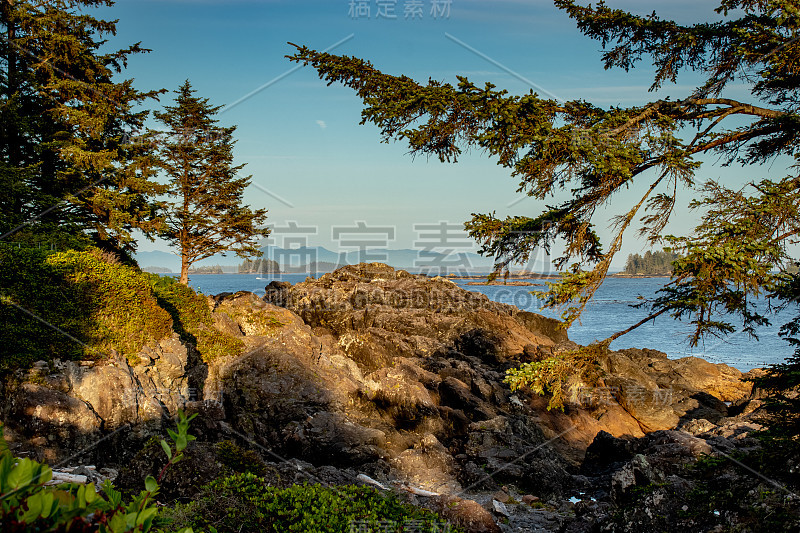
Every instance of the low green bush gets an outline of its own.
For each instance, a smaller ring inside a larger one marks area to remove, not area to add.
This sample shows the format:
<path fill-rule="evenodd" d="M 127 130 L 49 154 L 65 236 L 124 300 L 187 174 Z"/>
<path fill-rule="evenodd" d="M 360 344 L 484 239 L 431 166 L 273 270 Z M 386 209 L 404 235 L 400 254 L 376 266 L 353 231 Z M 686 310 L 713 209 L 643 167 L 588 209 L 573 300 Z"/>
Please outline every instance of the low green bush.
<path fill-rule="evenodd" d="M 52 252 L 34 249 L 0 246 L 0 330 L 0 372 L 28 366 L 36 360 L 48 360 L 55 353 L 66 359 L 77 359 L 83 356 L 83 345 L 69 337 L 75 337 L 82 341 L 83 333 L 87 323 L 81 294 L 66 283 L 45 261 Z M 57 325 L 64 334 L 57 332 L 47 324 Z"/>
<path fill-rule="evenodd" d="M 162 338 L 172 332 L 171 317 L 158 304 L 146 278 L 136 268 L 115 262 L 98 250 L 57 252 L 3 247 L 0 251 L 0 324 L 0 371 L 29 366 L 35 360 L 65 359 L 102 359 L 113 349 L 132 360 L 145 344 Z"/>
<path fill-rule="evenodd" d="M 86 351 L 89 358 L 102 359 L 113 348 L 132 361 L 136 361 L 137 353 L 149 342 L 155 342 L 173 333 L 170 314 L 160 307 L 152 291 L 147 276 L 136 268 L 109 261 L 98 249 L 85 252 L 71 250 L 50 255 L 45 262 L 81 295 L 87 304 L 88 326 L 82 334 L 87 341 Z"/>
<path fill-rule="evenodd" d="M 178 505 L 170 512 L 175 526 L 189 526 L 215 530 L 219 533 L 237 533 L 241 531 L 324 533 L 425 531 L 423 532 L 461 531 L 448 524 L 432 512 L 402 503 L 393 495 L 385 496 L 370 487 L 346 486 L 324 487 L 318 484 L 295 485 L 284 489 L 268 486 L 263 479 L 251 473 L 244 473 L 216 480 L 205 486 L 200 496 L 187 505 Z"/>
<path fill-rule="evenodd" d="M 13 456 L 3 438 L 3 426 L 0 422 L 0 527 L 4 533 L 47 531 L 60 532 L 93 532 L 104 533 L 147 532 L 169 526 L 170 522 L 160 514 L 154 500 L 159 491 L 158 480 L 149 476 L 145 481 L 145 488 L 128 503 L 123 502 L 122 495 L 107 480 L 102 487 L 102 494 L 97 491 L 93 483 L 86 484 L 70 483 L 46 486 L 53 476 L 50 467 L 27 458 L 18 458 Z M 179 413 L 177 431 L 168 430 L 172 442 L 161 440 L 161 445 L 169 460 L 166 468 L 179 461 L 188 442 L 194 438 L 187 433 L 191 418 Z M 183 528 L 178 533 L 192 533 L 192 528 Z"/>
<path fill-rule="evenodd" d="M 244 346 L 241 340 L 225 334 L 216 329 L 205 297 L 196 293 L 193 289 L 181 284 L 174 278 L 170 276 L 160 276 L 156 274 L 147 274 L 149 279 L 152 290 L 162 308 L 168 311 L 172 318 L 175 330 L 181 335 L 182 339 L 195 345 L 200 355 L 204 361 L 208 362 L 224 355 L 237 355 L 241 353 Z"/>
<path fill-rule="evenodd" d="M 251 473 L 257 476 L 263 477 L 267 472 L 267 466 L 258 454 L 251 450 L 245 450 L 229 440 L 224 440 L 215 445 L 217 456 L 222 464 L 236 473 Z"/>
<path fill-rule="evenodd" d="M 97 249 L 54 252 L 32 248 L 17 248 L 5 246 L 0 249 L 0 372 L 29 367 L 35 361 L 56 358 L 71 360 L 90 359 L 101 360 L 114 350 L 136 363 L 137 355 L 146 344 L 156 342 L 176 332 L 186 341 L 194 344 L 203 359 L 209 361 L 222 355 L 235 355 L 242 352 L 243 342 L 216 329 L 204 297 L 170 278 L 144 273 L 134 266 L 121 263 L 111 256 Z"/>

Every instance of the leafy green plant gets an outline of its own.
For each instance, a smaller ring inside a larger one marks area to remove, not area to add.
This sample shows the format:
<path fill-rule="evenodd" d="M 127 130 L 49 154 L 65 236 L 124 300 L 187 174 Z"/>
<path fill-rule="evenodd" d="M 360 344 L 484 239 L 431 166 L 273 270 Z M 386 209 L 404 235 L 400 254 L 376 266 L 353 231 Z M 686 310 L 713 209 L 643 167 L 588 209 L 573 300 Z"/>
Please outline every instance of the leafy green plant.
<path fill-rule="evenodd" d="M 594 344 L 546 357 L 539 361 L 524 363 L 518 368 L 512 368 L 508 370 L 505 380 L 513 391 L 527 387 L 533 392 L 541 395 L 550 394 L 548 409 L 564 409 L 565 389 L 571 385 L 594 384 L 597 378 L 597 359 L 608 352 L 608 345 L 604 343 L 594 343 Z"/>
<path fill-rule="evenodd" d="M 215 447 L 219 461 L 227 467 L 237 473 L 243 473 L 248 472 L 258 476 L 264 476 L 267 471 L 266 465 L 258 454 L 251 450 L 244 450 L 230 440 L 218 442 Z"/>
<path fill-rule="evenodd" d="M 316 484 L 296 485 L 283 489 L 267 486 L 264 480 L 249 472 L 216 480 L 206 486 L 198 499 L 185 506 L 179 506 L 173 511 L 176 524 L 198 527 L 213 527 L 220 533 L 245 531 L 323 533 L 352 531 L 354 524 L 361 531 L 411 531 L 441 531 L 444 521 L 433 513 L 401 502 L 394 496 L 385 496 L 370 487 L 348 486 L 326 487 Z M 460 530 L 453 528 L 454 533 Z"/>
<path fill-rule="evenodd" d="M 97 531 L 101 533 L 147 532 L 168 524 L 153 501 L 159 490 L 158 481 L 150 475 L 145 481 L 145 489 L 128 503 L 123 502 L 121 493 L 114 489 L 109 480 L 101 486 L 105 497 L 97 491 L 94 484 L 65 483 L 55 486 L 45 486 L 54 477 L 50 467 L 27 458 L 14 458 L 2 436 L 3 425 L 0 423 L 0 521 L 4 532 L 55 531 Z M 188 432 L 189 421 L 195 416 L 187 417 L 180 411 L 177 431 L 168 431 L 173 444 L 162 441 L 162 446 L 170 459 L 168 466 L 179 461 L 188 442 L 194 439 Z M 192 528 L 183 528 L 178 533 L 192 533 Z"/>
<path fill-rule="evenodd" d="M 168 459 L 167 463 L 162 469 L 156 482 L 150 475 L 146 479 L 146 483 L 160 482 L 168 469 L 184 458 L 183 452 L 189 443 L 197 438 L 188 434 L 188 429 L 190 421 L 196 417 L 197 413 L 187 417 L 183 411 L 179 409 L 178 414 L 177 431 L 167 430 L 169 436 L 173 444 L 168 443 L 165 438 L 160 440 L 160 444 Z"/>

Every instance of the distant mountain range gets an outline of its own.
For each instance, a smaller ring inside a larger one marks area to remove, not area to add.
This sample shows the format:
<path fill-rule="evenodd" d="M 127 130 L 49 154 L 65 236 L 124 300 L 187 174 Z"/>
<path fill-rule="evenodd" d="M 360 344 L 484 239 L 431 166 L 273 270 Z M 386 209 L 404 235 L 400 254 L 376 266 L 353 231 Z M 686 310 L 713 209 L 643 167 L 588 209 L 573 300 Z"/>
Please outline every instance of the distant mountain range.
<path fill-rule="evenodd" d="M 265 256 L 278 262 L 284 271 L 290 271 L 316 265 L 321 271 L 333 267 L 364 262 L 381 262 L 397 268 L 418 270 L 423 269 L 438 269 L 443 266 L 449 270 L 460 269 L 472 270 L 479 269 L 484 270 L 492 268 L 493 260 L 470 252 L 461 252 L 449 254 L 411 249 L 391 249 L 383 248 L 336 252 L 317 245 L 317 247 L 302 247 L 294 249 L 286 249 L 274 247 L 264 250 Z"/>
<path fill-rule="evenodd" d="M 275 260 L 281 267 L 281 272 L 327 272 L 344 265 L 362 262 L 383 262 L 393 267 L 417 271 L 439 272 L 443 267 L 448 272 L 471 271 L 487 272 L 493 267 L 493 260 L 472 252 L 456 252 L 449 254 L 417 249 L 368 249 L 357 251 L 335 252 L 321 246 L 288 249 L 277 247 L 267 247 L 262 249 L 265 258 Z M 160 251 L 138 252 L 134 257 L 142 268 L 154 267 L 175 272 L 180 271 L 180 258 L 172 253 Z M 227 256 L 215 256 L 196 263 L 194 267 L 221 265 L 224 272 L 238 272 L 238 266 L 244 261 L 232 254 Z M 550 266 L 540 261 L 526 269 L 547 272 Z"/>

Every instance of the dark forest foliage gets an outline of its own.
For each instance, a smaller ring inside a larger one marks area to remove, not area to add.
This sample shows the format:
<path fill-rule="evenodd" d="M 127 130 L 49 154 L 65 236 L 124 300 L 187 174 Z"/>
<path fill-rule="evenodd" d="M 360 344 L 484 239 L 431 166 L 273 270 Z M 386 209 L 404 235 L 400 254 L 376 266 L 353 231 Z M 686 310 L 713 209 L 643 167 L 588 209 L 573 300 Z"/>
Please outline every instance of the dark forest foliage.
<path fill-rule="evenodd" d="M 107 39 L 116 32 L 115 22 L 93 18 L 85 9 L 112 2 L 92 0 L 62 0 L 43 2 L 2 0 L 0 6 L 0 186 L 0 238 L 6 242 L 55 242 L 62 246 L 76 245 L 91 239 L 105 247 L 128 250 L 135 247 L 132 230 L 152 231 L 158 225 L 153 197 L 160 189 L 154 181 L 151 155 L 146 146 L 133 142 L 133 133 L 141 129 L 149 112 L 140 109 L 161 91 L 138 91 L 130 80 L 116 81 L 116 75 L 122 72 L 130 56 L 146 52 L 138 43 L 116 51 L 108 51 Z"/>

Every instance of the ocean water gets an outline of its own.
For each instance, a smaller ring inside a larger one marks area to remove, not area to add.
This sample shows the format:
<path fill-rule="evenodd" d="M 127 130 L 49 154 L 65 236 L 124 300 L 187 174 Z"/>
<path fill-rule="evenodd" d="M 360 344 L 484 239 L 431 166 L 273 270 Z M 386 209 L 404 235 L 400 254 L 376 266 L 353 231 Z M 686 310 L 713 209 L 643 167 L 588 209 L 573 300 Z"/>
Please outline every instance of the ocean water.
<path fill-rule="evenodd" d="M 689 347 L 687 337 L 691 331 L 691 325 L 663 315 L 614 341 L 610 348 L 619 349 L 632 347 L 656 349 L 666 353 L 670 358 L 697 356 L 715 363 L 725 363 L 744 371 L 782 361 L 793 352 L 789 344 L 778 336 L 779 327 L 794 316 L 792 309 L 772 317 L 772 325 L 758 328 L 758 341 L 740 332 L 734 333 L 722 339 L 710 338 L 695 348 Z M 639 295 L 649 298 L 663 285 L 665 279 L 655 278 L 634 279 L 626 278 L 608 278 L 587 306 L 580 321 L 568 330 L 569 338 L 582 345 L 602 339 L 635 323 L 648 315 L 647 310 L 633 308 Z M 227 274 L 223 275 L 196 275 L 190 277 L 190 286 L 205 294 L 214 294 L 244 290 L 263 295 L 265 286 L 274 279 L 296 283 L 306 280 L 306 274 L 282 274 L 277 276 L 248 274 Z M 457 284 L 465 289 L 485 294 L 492 300 L 515 305 L 522 309 L 558 319 L 558 312 L 541 309 L 540 302 L 530 291 L 545 289 L 542 280 L 526 280 L 541 286 L 467 285 L 468 280 L 455 280 Z M 765 310 L 766 302 L 760 301 L 760 306 Z"/>

